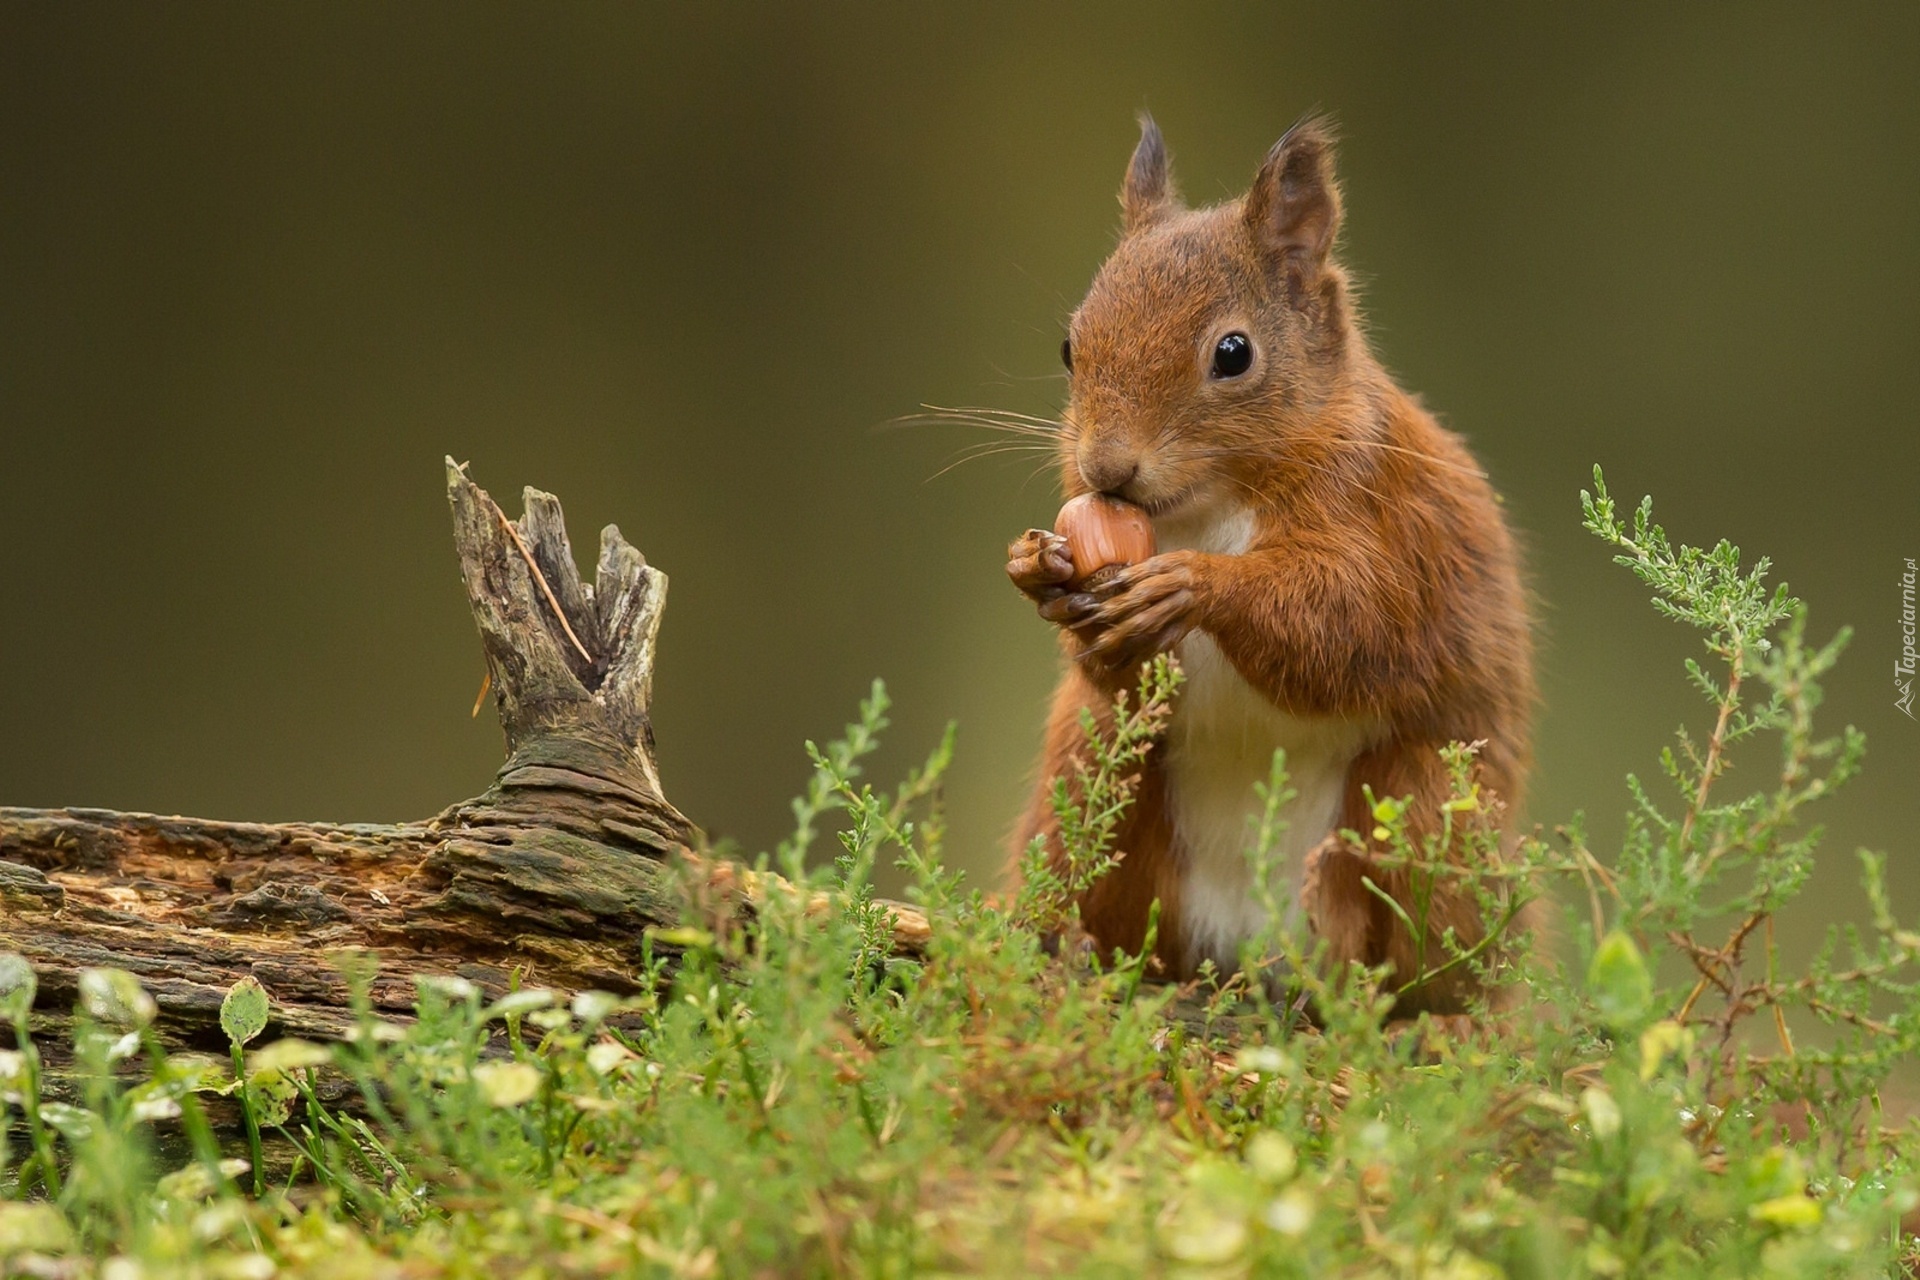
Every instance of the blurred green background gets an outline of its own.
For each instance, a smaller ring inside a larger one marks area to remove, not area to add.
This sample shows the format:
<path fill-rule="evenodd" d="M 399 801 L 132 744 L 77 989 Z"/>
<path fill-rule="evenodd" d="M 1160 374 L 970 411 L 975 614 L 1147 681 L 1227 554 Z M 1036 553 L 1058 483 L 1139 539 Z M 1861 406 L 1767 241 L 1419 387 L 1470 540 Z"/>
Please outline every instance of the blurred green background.
<path fill-rule="evenodd" d="M 581 547 L 611 520 L 672 577 L 656 717 L 667 789 L 695 820 L 754 849 L 776 840 L 806 771 L 801 740 L 833 734 L 876 674 L 899 704 L 879 778 L 893 778 L 957 717 L 962 747 L 951 785 L 956 860 L 989 877 L 1022 794 L 1055 661 L 1048 633 L 1002 579 L 1005 540 L 1054 510 L 1053 479 L 1021 457 L 940 469 L 977 436 L 956 429 L 876 429 L 925 403 L 1055 411 L 1061 324 L 1109 247 L 1137 109 L 1157 114 L 1190 198 L 1235 194 L 1291 119 L 1317 105 L 1341 119 L 1352 261 L 1384 359 L 1475 444 L 1528 538 L 1542 609 L 1544 707 L 1532 817 L 1552 824 L 1583 808 L 1616 833 L 1626 770 L 1648 771 L 1674 725 L 1698 712 L 1679 665 L 1698 648 L 1578 526 L 1577 493 L 1598 461 L 1626 499 L 1651 490 L 1676 537 L 1737 540 L 1815 604 L 1814 630 L 1859 627 L 1829 709 L 1870 734 L 1868 772 L 1827 815 L 1836 836 L 1822 899 L 1851 912 L 1852 845 L 1886 848 L 1909 902 L 1920 895 L 1920 727 L 1892 708 L 1899 568 L 1919 552 L 1920 8 L 1741 8 L 925 6 L 10 6 L 0 10 L 0 583 L 0 803 L 93 805 L 266 819 L 419 817 L 484 786 L 501 755 L 492 713 L 468 719 L 483 669 L 450 548 L 440 458 L 453 453 L 510 506 L 528 482 L 560 494 Z"/>

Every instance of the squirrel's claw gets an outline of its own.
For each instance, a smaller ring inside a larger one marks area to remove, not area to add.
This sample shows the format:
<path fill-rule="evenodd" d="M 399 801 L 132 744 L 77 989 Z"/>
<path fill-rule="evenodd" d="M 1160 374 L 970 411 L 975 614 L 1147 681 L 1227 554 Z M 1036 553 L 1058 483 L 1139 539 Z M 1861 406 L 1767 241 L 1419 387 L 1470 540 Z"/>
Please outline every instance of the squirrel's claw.
<path fill-rule="evenodd" d="M 1056 594 L 1040 601 L 1038 612 L 1043 620 L 1071 629 L 1075 629 L 1086 624 L 1102 603 L 1099 597 L 1087 592 L 1072 592 L 1061 588 Z"/>
<path fill-rule="evenodd" d="M 1031 529 L 1009 544 L 1007 572 L 1016 587 L 1033 599 L 1045 606 L 1063 596 L 1073 572 L 1068 544 L 1064 538 L 1047 530 Z"/>
<path fill-rule="evenodd" d="M 1077 655 L 1078 660 L 1117 673 L 1130 671 L 1158 654 L 1171 650 L 1192 628 L 1170 605 L 1163 604 L 1118 626 L 1110 628 Z"/>
<path fill-rule="evenodd" d="M 1196 605 L 1190 567 L 1179 553 L 1156 557 L 1123 571 L 1096 593 L 1077 593 L 1057 601 L 1063 624 L 1087 641 L 1077 660 L 1113 673 L 1127 672 L 1157 654 L 1168 651 L 1193 628 Z"/>

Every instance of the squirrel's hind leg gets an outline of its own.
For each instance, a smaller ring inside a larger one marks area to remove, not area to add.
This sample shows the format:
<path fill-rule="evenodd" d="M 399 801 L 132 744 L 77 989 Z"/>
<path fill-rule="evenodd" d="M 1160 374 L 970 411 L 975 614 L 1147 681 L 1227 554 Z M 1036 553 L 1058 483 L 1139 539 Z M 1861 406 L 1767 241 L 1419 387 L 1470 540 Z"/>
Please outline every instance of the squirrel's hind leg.
<path fill-rule="evenodd" d="M 1302 902 L 1314 934 L 1328 943 L 1328 959 L 1339 973 L 1351 962 L 1392 966 L 1388 982 L 1394 989 L 1415 982 L 1398 1000 L 1393 1015 L 1404 1018 L 1425 1011 L 1443 1014 L 1463 1013 L 1481 985 L 1470 964 L 1449 964 L 1454 955 L 1444 940 L 1450 931 L 1454 948 L 1473 948 L 1485 935 L 1488 924 L 1471 886 L 1462 878 L 1416 866 L 1387 866 L 1375 856 L 1380 848 L 1366 837 L 1377 824 L 1365 797 L 1407 799 L 1406 832 L 1413 849 L 1420 850 L 1442 829 L 1442 806 L 1451 798 L 1451 780 L 1435 744 L 1390 741 L 1365 752 L 1351 767 L 1340 827 L 1309 854 L 1303 871 Z M 1452 863 L 1470 855 L 1456 819 L 1454 846 L 1440 852 Z M 1363 843 L 1357 847 L 1340 834 L 1341 829 L 1360 833 Z M 1374 889 L 1390 897 L 1398 912 Z"/>

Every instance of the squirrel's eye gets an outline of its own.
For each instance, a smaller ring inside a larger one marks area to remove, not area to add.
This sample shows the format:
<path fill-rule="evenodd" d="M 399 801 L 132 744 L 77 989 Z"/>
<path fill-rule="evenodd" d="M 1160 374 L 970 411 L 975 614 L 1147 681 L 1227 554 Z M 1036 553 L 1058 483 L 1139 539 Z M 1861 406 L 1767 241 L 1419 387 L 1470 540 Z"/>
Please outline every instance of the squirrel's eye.
<path fill-rule="evenodd" d="M 1214 349 L 1210 373 L 1212 377 L 1218 379 L 1233 378 L 1245 373 L 1250 368 L 1253 357 L 1253 346 L 1247 334 L 1236 331 L 1224 335 L 1217 343 Z"/>
<path fill-rule="evenodd" d="M 1066 370 L 1070 375 L 1073 370 L 1071 339 L 1063 339 L 1060 350 L 1061 359 Z"/>

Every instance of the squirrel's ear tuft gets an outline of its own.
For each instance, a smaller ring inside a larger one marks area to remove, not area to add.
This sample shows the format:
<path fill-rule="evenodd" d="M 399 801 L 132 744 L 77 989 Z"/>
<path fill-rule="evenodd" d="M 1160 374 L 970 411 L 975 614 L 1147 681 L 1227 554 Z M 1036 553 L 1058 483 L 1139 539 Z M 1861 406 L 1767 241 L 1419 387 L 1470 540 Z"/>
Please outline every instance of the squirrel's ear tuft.
<path fill-rule="evenodd" d="M 1142 112 L 1139 118 L 1141 135 L 1128 167 L 1120 196 L 1123 213 L 1123 231 L 1131 233 L 1156 221 L 1173 208 L 1174 198 L 1168 157 L 1161 133 L 1149 114 Z"/>
<path fill-rule="evenodd" d="M 1270 251 L 1307 275 L 1324 265 L 1335 239 L 1341 218 L 1341 201 L 1334 170 L 1335 135 L 1331 121 L 1320 115 L 1308 115 L 1291 127 L 1269 152 L 1247 196 L 1244 207 L 1247 226 Z"/>

